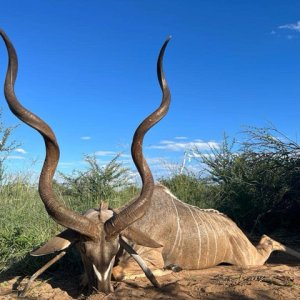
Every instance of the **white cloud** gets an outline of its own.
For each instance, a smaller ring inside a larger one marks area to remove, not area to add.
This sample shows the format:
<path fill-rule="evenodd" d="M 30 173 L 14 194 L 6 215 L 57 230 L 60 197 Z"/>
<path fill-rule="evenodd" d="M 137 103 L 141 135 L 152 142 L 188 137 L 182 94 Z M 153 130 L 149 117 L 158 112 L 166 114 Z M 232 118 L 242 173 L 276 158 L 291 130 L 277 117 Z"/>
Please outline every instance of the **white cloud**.
<path fill-rule="evenodd" d="M 188 158 L 200 158 L 204 157 L 209 158 L 214 158 L 215 156 L 215 154 L 213 153 L 201 153 L 201 154 L 194 151 L 190 151 L 192 152 L 188 153 Z"/>
<path fill-rule="evenodd" d="M 131 158 L 131 156 L 132 155 L 128 154 L 121 153 L 120 156 L 122 158 Z"/>
<path fill-rule="evenodd" d="M 112 151 L 96 151 L 94 154 L 97 156 L 112 156 L 117 154 L 116 152 Z"/>
<path fill-rule="evenodd" d="M 173 139 L 180 140 L 184 140 L 189 139 L 187 137 L 183 136 L 178 136 Z"/>
<path fill-rule="evenodd" d="M 23 154 L 26 154 L 27 153 L 24 149 L 20 148 L 16 148 L 15 151 L 15 152 Z"/>
<path fill-rule="evenodd" d="M 300 21 L 298 21 L 295 23 L 282 25 L 277 28 L 281 29 L 287 29 L 295 31 L 300 32 Z"/>
<path fill-rule="evenodd" d="M 99 156 L 114 156 L 119 155 L 120 159 L 125 159 L 130 158 L 131 160 L 131 155 L 126 153 L 119 152 L 113 151 L 100 150 L 95 152 L 94 151 L 94 155 Z"/>
<path fill-rule="evenodd" d="M 89 136 L 83 136 L 79 138 L 82 140 L 89 140 L 92 138 Z"/>
<path fill-rule="evenodd" d="M 19 160 L 24 160 L 25 158 L 23 156 L 11 155 L 6 157 L 8 158 L 6 159 Z"/>
<path fill-rule="evenodd" d="M 147 162 L 150 164 L 160 164 L 167 159 L 165 158 L 167 157 L 153 157 L 149 158 L 146 158 Z"/>
<path fill-rule="evenodd" d="M 147 148 L 152 149 L 159 149 L 173 151 L 183 151 L 196 148 L 200 150 L 209 150 L 212 148 L 217 148 L 219 147 L 218 143 L 213 141 L 205 142 L 201 140 L 197 139 L 189 142 L 177 142 L 169 140 L 163 140 L 157 145 L 152 145 Z"/>

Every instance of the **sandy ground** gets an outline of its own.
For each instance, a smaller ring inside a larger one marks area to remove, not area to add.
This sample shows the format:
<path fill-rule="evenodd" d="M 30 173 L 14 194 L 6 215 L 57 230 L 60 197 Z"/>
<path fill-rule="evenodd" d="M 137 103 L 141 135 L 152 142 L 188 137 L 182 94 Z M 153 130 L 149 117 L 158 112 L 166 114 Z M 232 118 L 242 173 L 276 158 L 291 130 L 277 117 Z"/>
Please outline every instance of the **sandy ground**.
<path fill-rule="evenodd" d="M 300 299 L 300 261 L 282 253 L 274 253 L 266 265 L 247 269 L 242 269 L 237 267 L 224 265 L 204 270 L 190 271 L 182 271 L 178 273 L 174 273 L 170 271 L 166 274 L 157 278 L 162 287 L 158 289 L 153 287 L 146 278 L 140 277 L 135 277 L 135 272 L 140 273 L 140 271 L 132 269 L 127 275 L 127 279 L 120 282 L 114 282 L 115 292 L 109 295 L 99 294 L 84 296 L 79 289 L 79 276 L 74 277 L 62 278 L 61 273 L 55 273 L 51 274 L 51 278 L 47 280 L 37 280 L 29 291 L 25 299 L 48 299 L 59 300 L 82 299 L 94 300 L 99 299 L 218 299 L 222 300 L 233 299 L 245 300 L 246 299 L 259 299 L 270 300 L 268 299 L 285 300 Z M 0 299 L 16 299 L 18 290 L 22 290 L 28 279 L 24 278 L 15 277 L 0 283 Z"/>

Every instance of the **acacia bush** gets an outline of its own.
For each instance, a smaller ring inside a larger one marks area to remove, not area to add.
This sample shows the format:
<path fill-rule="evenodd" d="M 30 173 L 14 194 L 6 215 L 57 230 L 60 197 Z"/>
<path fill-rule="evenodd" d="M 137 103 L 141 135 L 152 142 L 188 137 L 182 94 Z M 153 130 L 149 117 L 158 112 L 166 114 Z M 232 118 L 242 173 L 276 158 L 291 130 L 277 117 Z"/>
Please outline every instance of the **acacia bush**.
<path fill-rule="evenodd" d="M 177 173 L 170 177 L 163 177 L 158 181 L 167 187 L 181 200 L 189 204 L 203 208 L 210 208 L 215 206 L 214 198 L 216 200 L 216 195 L 214 194 L 218 192 L 217 187 L 208 184 L 206 180 L 202 178 L 191 172 L 184 173 Z"/>
<path fill-rule="evenodd" d="M 0 186 L 2 186 L 5 182 L 5 168 L 4 164 L 6 160 L 9 155 L 13 151 L 18 147 L 21 145 L 15 140 L 11 140 L 11 136 L 13 131 L 16 127 L 17 126 L 12 126 L 6 127 L 3 122 L 2 119 L 2 111 L 0 108 Z"/>
<path fill-rule="evenodd" d="M 219 148 L 213 148 L 210 156 L 197 151 L 208 173 L 207 180 L 212 189 L 219 191 L 214 193 L 214 208 L 218 209 L 232 217 L 241 227 L 249 231 L 270 231 L 282 228 L 295 231 L 299 230 L 300 224 L 299 220 L 300 206 L 300 145 L 291 140 L 274 128 L 260 128 L 252 127 L 244 131 L 245 141 L 238 143 L 234 140 L 230 143 L 226 137 Z"/>
<path fill-rule="evenodd" d="M 137 188 L 133 188 L 131 182 L 130 183 L 129 169 L 122 166 L 122 163 L 118 162 L 119 155 L 116 155 L 108 164 L 101 166 L 97 161 L 96 156 L 86 156 L 85 159 L 87 166 L 86 170 L 74 170 L 71 175 L 60 174 L 63 180 L 61 184 L 56 183 L 56 188 L 65 200 L 68 201 L 71 207 L 77 206 L 81 212 L 82 211 L 99 206 L 100 201 L 107 201 L 113 207 L 118 206 L 124 202 L 123 197 L 129 196 L 137 191 Z"/>

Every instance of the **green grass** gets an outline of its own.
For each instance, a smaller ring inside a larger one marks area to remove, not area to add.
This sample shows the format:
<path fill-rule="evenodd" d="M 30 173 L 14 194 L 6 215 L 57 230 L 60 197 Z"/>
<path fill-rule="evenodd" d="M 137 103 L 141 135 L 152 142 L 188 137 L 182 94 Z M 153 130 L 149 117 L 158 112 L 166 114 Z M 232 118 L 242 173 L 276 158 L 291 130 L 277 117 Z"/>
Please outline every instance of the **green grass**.
<path fill-rule="evenodd" d="M 15 262 L 25 257 L 27 253 L 31 251 L 35 247 L 42 243 L 59 230 L 58 226 L 49 218 L 46 212 L 37 192 L 37 188 L 19 181 L 16 181 L 1 188 L 0 194 L 1 200 L 0 223 L 0 270 L 4 270 L 10 266 Z"/>
<path fill-rule="evenodd" d="M 33 258 L 28 257 L 28 253 L 62 230 L 62 227 L 56 224 L 48 215 L 37 191 L 37 187 L 30 184 L 25 180 L 23 175 L 0 189 L 1 204 L 0 217 L 0 273 L 16 266 L 24 274 L 28 274 L 36 269 L 36 265 L 32 264 L 35 260 L 40 263 L 41 259 Z M 64 195 L 57 189 L 57 198 L 67 206 L 81 213 L 91 208 L 97 208 L 99 205 L 99 200 L 86 199 L 87 201 Z M 125 189 L 112 194 L 109 203 L 111 207 L 118 207 L 122 205 L 137 194 L 137 189 L 134 187 L 129 187 Z M 23 267 L 17 265 L 22 259 Z M 49 257 L 44 257 L 45 261 L 49 260 Z"/>

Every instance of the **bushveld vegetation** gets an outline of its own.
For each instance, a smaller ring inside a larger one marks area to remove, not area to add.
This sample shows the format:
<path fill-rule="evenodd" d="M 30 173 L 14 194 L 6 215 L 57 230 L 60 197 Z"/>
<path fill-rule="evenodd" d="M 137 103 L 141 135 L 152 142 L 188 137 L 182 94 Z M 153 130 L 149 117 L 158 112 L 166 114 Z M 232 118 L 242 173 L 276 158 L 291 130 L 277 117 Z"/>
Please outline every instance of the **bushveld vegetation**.
<path fill-rule="evenodd" d="M 230 141 L 226 136 L 220 148 L 212 148 L 209 153 L 203 153 L 197 149 L 191 149 L 192 156 L 196 159 L 199 170 L 197 174 L 181 168 L 180 172 L 174 172 L 172 176 L 160 178 L 159 181 L 165 185 L 180 199 L 190 204 L 204 208 L 214 208 L 226 213 L 248 233 L 269 233 L 273 231 L 284 230 L 291 232 L 299 232 L 300 224 L 300 145 L 289 139 L 274 128 L 248 128 L 244 133 L 243 142 Z M 6 270 L 23 258 L 21 270 L 29 273 L 36 269 L 31 260 L 30 266 L 26 264 L 25 256 L 32 250 L 61 230 L 57 224 L 49 218 L 39 197 L 36 185 L 31 182 L 26 174 L 15 175 L 9 178 L 4 171 L 3 162 L 6 156 L 2 156 L 0 167 L 0 195 L 1 199 L 0 222 L 0 271 Z M 114 157 L 106 166 L 100 166 L 94 156 L 86 156 L 87 167 L 85 171 L 75 170 L 71 175 L 61 174 L 62 181 L 55 181 L 54 186 L 59 199 L 75 210 L 82 212 L 90 208 L 99 206 L 101 200 L 109 201 L 110 207 L 119 207 L 138 193 L 138 187 L 130 182 L 130 173 L 118 160 L 118 156 Z M 16 143 L 7 144 L 7 139 L 11 133 L 12 127 L 7 132 L 2 125 L 0 132 L 4 133 L 0 150 L 2 154 L 8 153 L 16 147 Z"/>

